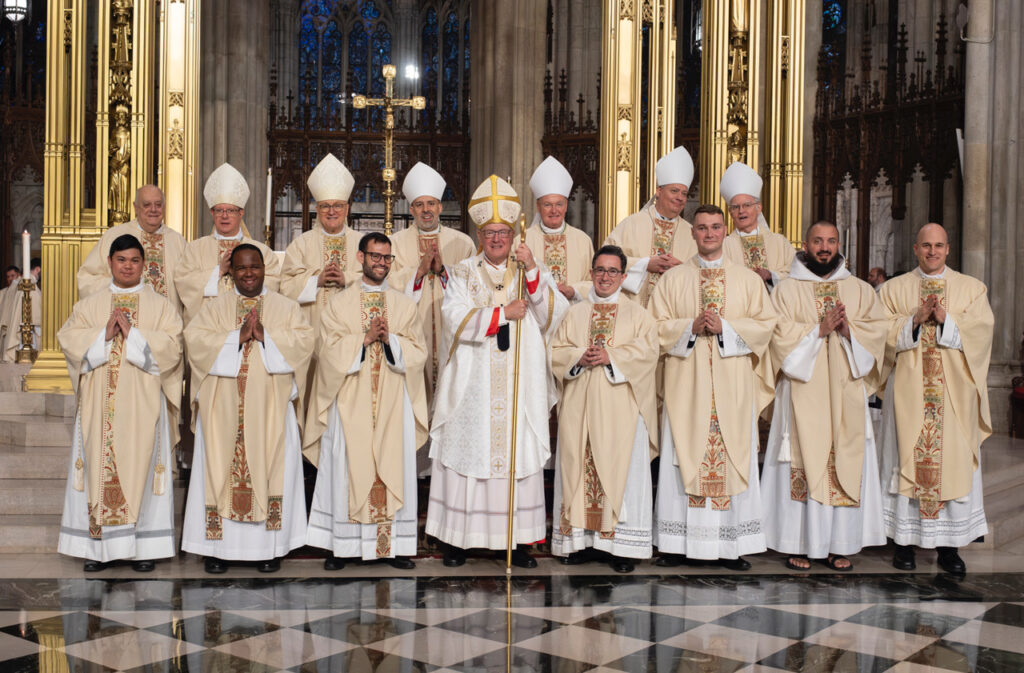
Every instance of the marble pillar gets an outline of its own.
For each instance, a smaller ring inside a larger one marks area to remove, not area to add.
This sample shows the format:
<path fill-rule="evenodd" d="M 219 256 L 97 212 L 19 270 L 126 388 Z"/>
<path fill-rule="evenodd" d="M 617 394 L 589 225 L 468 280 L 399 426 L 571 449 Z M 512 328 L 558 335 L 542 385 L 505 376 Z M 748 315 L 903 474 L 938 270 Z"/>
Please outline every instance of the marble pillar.
<path fill-rule="evenodd" d="M 260 241 L 264 239 L 266 199 L 266 179 L 268 163 L 267 128 L 269 85 L 270 6 L 268 2 L 252 2 L 245 0 L 208 0 L 202 3 L 201 139 L 200 190 L 211 172 L 222 163 L 229 162 L 244 175 L 251 191 L 244 220 L 253 238 Z M 203 236 L 212 230 L 212 221 L 203 201 L 198 233 Z"/>
<path fill-rule="evenodd" d="M 1024 26 L 1024 5 L 993 0 L 971 0 L 970 19 L 967 27 L 964 150 L 964 193 L 962 239 L 962 270 L 986 282 L 996 319 L 989 383 L 993 423 L 997 431 L 1006 431 L 1009 424 L 1010 379 L 1021 371 L 1020 346 L 1024 322 L 1024 304 L 1019 300 L 1024 291 L 1024 269 L 1018 261 L 1024 257 L 1024 228 L 1020 226 L 1024 213 L 1021 191 L 1024 145 L 1018 141 L 1024 118 L 1021 112 L 1024 102 L 1024 65 L 1020 48 Z"/>
<path fill-rule="evenodd" d="M 473 27 L 470 44 L 472 68 L 470 88 L 472 103 L 470 129 L 471 146 L 469 180 L 470 192 L 490 174 L 512 178 L 512 186 L 520 195 L 526 214 L 532 218 L 534 200 L 528 186 L 529 177 L 542 159 L 540 139 L 543 133 L 543 83 L 546 61 L 545 38 L 547 0 L 524 0 L 517 2 L 492 2 L 488 0 L 472 0 L 471 9 Z"/>
<path fill-rule="evenodd" d="M 815 112 L 817 88 L 817 56 L 821 48 L 822 34 L 822 0 L 806 0 L 806 9 L 804 58 L 804 114 L 806 122 L 803 126 L 803 215 L 802 232 L 806 232 L 809 227 L 821 214 L 814 212 L 813 202 L 814 184 L 814 126 L 812 122 Z"/>

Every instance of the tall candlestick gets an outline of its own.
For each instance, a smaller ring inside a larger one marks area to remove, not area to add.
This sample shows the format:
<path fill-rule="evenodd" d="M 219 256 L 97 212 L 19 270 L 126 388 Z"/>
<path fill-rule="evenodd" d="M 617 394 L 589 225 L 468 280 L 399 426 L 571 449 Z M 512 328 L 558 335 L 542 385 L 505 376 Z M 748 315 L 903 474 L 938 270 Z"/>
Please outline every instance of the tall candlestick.
<path fill-rule="evenodd" d="M 30 262 L 31 242 L 31 238 L 29 233 L 27 230 L 23 230 L 22 239 L 22 257 L 23 279 L 29 279 L 31 276 Z"/>
<path fill-rule="evenodd" d="M 273 249 L 273 242 L 269 240 L 271 235 L 271 220 L 273 199 L 272 196 L 272 168 L 268 168 L 267 174 L 266 203 L 265 230 L 265 244 Z"/>

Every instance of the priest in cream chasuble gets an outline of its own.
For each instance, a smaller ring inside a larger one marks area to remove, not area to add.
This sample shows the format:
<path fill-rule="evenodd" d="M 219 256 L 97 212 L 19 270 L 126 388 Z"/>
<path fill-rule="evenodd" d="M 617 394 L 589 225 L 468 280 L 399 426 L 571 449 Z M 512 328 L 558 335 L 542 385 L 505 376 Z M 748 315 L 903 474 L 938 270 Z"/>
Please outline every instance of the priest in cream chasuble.
<path fill-rule="evenodd" d="M 389 281 L 393 287 L 406 293 L 416 304 L 428 359 L 424 368 L 427 408 L 431 407 L 438 374 L 444 358 L 440 348 L 442 327 L 441 308 L 452 265 L 474 254 L 474 245 L 469 236 L 457 230 L 441 225 L 442 200 L 446 186 L 444 178 L 428 165 L 418 162 L 409 171 L 403 183 L 403 194 L 408 202 L 413 225 L 396 233 L 391 237 L 392 249 L 395 258 Z"/>
<path fill-rule="evenodd" d="M 593 262 L 593 286 L 586 299 L 573 305 L 552 340 L 552 369 L 561 389 L 553 514 L 552 553 L 566 558 L 568 565 L 585 562 L 595 555 L 590 550 L 605 552 L 614 570 L 627 573 L 633 569 L 633 560 L 652 556 L 652 489 L 650 463 L 657 450 L 657 422 L 655 373 L 658 357 L 657 325 L 646 309 L 619 293 L 626 262 L 624 253 L 613 245 L 600 248 Z"/>
<path fill-rule="evenodd" d="M 264 268 L 258 247 L 243 244 L 231 253 L 234 289 L 206 303 L 184 332 L 188 356 L 197 384 L 192 390 L 195 449 L 185 520 L 183 549 L 220 560 L 255 560 L 268 562 L 267 571 L 276 569 L 272 560 L 305 543 L 306 521 L 299 436 L 294 404 L 313 348 L 313 332 L 295 302 L 263 286 Z M 215 562 L 206 570 L 220 573 Z"/>
<path fill-rule="evenodd" d="M 412 569 L 417 547 L 416 450 L 426 439 L 428 427 L 422 370 L 427 360 L 415 304 L 402 293 L 389 287 L 386 280 L 391 264 L 391 245 L 385 235 L 371 231 L 360 242 L 357 256 L 364 270 L 360 280 L 331 300 L 322 314 L 319 364 L 304 435 L 305 453 L 318 469 L 306 543 L 332 552 L 324 567 L 329 570 L 341 569 L 346 558 L 385 559 L 399 569 Z"/>
<path fill-rule="evenodd" d="M 771 345 L 772 362 L 777 370 L 775 404 L 762 477 L 765 506 L 765 526 L 768 548 L 790 555 L 785 564 L 792 569 L 808 569 L 812 558 L 840 571 L 852 568 L 850 560 L 842 556 L 859 552 L 865 546 L 885 545 L 876 445 L 867 400 L 879 383 L 887 329 L 885 314 L 873 288 L 850 274 L 839 251 L 839 231 L 832 223 L 820 222 L 809 228 L 802 252 L 796 256 L 788 276 L 777 285 L 771 297 L 778 317 Z"/>
<path fill-rule="evenodd" d="M 94 293 L 109 288 L 111 277 L 107 256 L 111 243 L 122 234 L 130 234 L 139 240 L 144 250 L 144 263 L 143 282 L 151 286 L 156 293 L 166 298 L 181 313 L 182 307 L 174 281 L 174 277 L 187 243 L 183 236 L 164 224 L 165 203 L 162 191 L 154 185 L 145 185 L 137 191 L 134 202 L 135 220 L 106 229 L 77 272 L 77 284 L 80 298 L 84 298 Z"/>
<path fill-rule="evenodd" d="M 570 301 L 585 299 L 590 288 L 590 267 L 594 253 L 593 242 L 590 236 L 578 228 L 571 226 L 564 220 L 573 186 L 572 177 L 562 164 L 549 155 L 535 170 L 530 180 L 530 188 L 536 200 L 536 212 L 532 225 L 527 229 L 526 243 L 532 251 L 536 249 L 539 262 L 547 269 L 557 284 L 559 290 Z"/>
<path fill-rule="evenodd" d="M 143 245 L 132 235 L 121 235 L 107 250 L 112 279 L 107 288 L 77 302 L 57 337 L 65 356 L 78 403 L 58 548 L 59 553 L 86 558 L 86 571 L 101 570 L 107 561 L 130 558 L 137 570 L 152 570 L 152 559 L 175 556 L 175 541 L 171 449 L 173 445 L 171 431 L 181 394 L 182 323 L 177 309 L 142 281 L 144 265 Z"/>
<path fill-rule="evenodd" d="M 884 396 L 881 441 L 886 534 L 898 544 L 909 548 L 897 552 L 898 567 L 913 566 L 913 550 L 909 545 L 939 549 L 939 565 L 951 572 L 963 572 L 963 563 L 955 549 L 988 532 L 984 511 L 980 467 L 980 445 L 992 432 L 987 383 L 994 319 L 984 283 L 946 267 L 948 239 L 942 226 L 930 223 L 920 230 L 914 247 L 919 267 L 885 283 L 878 292 L 889 319 L 884 375 L 888 378 Z"/>
<path fill-rule="evenodd" d="M 665 355 L 663 397 L 662 457 L 656 507 L 655 544 L 664 555 L 657 562 L 669 567 L 681 564 L 684 556 L 699 559 L 721 559 L 726 567 L 739 570 L 750 566 L 740 555 L 765 551 L 757 462 L 758 444 L 756 425 L 758 415 L 771 400 L 774 386 L 767 347 L 777 318 L 759 275 L 722 257 L 722 244 L 725 234 L 724 213 L 714 205 L 702 205 L 696 212 L 693 231 L 699 253 L 660 280 L 649 307 L 659 326 L 660 350 Z"/>
<path fill-rule="evenodd" d="M 528 544 L 545 538 L 546 528 L 542 469 L 550 454 L 549 412 L 558 397 L 548 363 L 546 339 L 554 332 L 569 306 L 549 273 L 540 267 L 528 246 L 517 242 L 513 258 L 513 224 L 521 209 L 517 194 L 504 180 L 492 175 L 474 192 L 469 208 L 482 242 L 482 252 L 453 266 L 442 307 L 443 321 L 442 351 L 447 357 L 436 390 L 430 453 L 433 463 L 426 532 L 447 544 L 444 561 L 451 567 L 465 562 L 464 548 L 505 549 L 508 510 L 507 499 L 511 435 L 512 393 L 516 322 L 522 320 L 516 465 L 517 495 L 514 516 L 514 543 Z M 525 300 L 516 299 L 517 260 L 525 265 Z M 512 562 L 527 568 L 537 563 L 522 550 L 515 550 Z"/>
<path fill-rule="evenodd" d="M 213 219 L 214 230 L 211 234 L 192 241 L 187 244 L 173 278 L 179 296 L 183 304 L 186 327 L 203 306 L 217 296 L 233 293 L 234 282 L 230 273 L 230 253 L 236 246 L 245 243 L 257 247 L 265 260 L 266 271 L 265 286 L 272 291 L 278 290 L 281 265 L 277 257 L 270 248 L 251 239 L 243 222 L 245 205 L 251 194 L 243 176 L 232 165 L 224 163 L 210 175 L 204 189 L 204 196 Z"/>
<path fill-rule="evenodd" d="M 740 162 L 733 162 L 723 174 L 720 184 L 720 194 L 727 204 L 734 229 L 724 242 L 724 251 L 727 258 L 756 272 L 762 279 L 770 291 L 788 274 L 796 251 L 786 237 L 770 230 L 762 212 L 760 197 L 763 180 L 752 168 Z"/>
<path fill-rule="evenodd" d="M 656 163 L 657 187 L 654 198 L 638 212 L 629 216 L 619 223 L 606 239 L 603 244 L 620 246 L 627 255 L 627 275 L 622 287 L 629 297 L 638 299 L 643 306 L 647 307 L 652 293 L 663 273 L 691 258 L 697 251 L 690 231 L 691 226 L 682 216 L 694 174 L 693 160 L 684 147 L 679 146 Z"/>

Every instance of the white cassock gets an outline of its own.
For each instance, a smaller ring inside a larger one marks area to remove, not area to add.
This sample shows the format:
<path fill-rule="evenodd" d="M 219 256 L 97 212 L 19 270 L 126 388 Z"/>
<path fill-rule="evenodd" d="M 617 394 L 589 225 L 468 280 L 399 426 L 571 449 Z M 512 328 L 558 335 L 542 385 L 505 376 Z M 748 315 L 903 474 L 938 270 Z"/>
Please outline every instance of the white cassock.
<path fill-rule="evenodd" d="M 815 327 L 783 361 L 777 384 L 773 415 L 761 480 L 764 488 L 764 527 L 768 547 L 785 554 L 803 555 L 816 559 L 836 555 L 848 555 L 858 553 L 863 547 L 886 545 L 883 523 L 881 490 L 875 469 L 878 464 L 878 455 L 864 381 L 875 365 L 875 357 L 853 338 L 841 342 L 851 373 L 864 392 L 865 442 L 860 493 L 857 507 L 826 505 L 808 496 L 804 502 L 791 498 L 791 461 L 778 461 L 783 436 L 789 433 L 793 411 L 791 378 L 805 383 L 812 378 L 817 358 L 826 341 Z M 799 280 L 821 281 L 798 262 L 793 264 L 790 277 Z M 844 267 L 829 278 L 835 281 L 849 276 L 849 272 Z M 813 409 L 804 409 L 802 413 L 818 413 Z"/>
<path fill-rule="evenodd" d="M 205 467 L 205 447 L 201 413 L 197 412 L 194 455 L 185 513 L 182 550 L 225 560 L 257 561 L 282 556 L 305 543 L 307 527 L 300 436 L 294 405 L 290 402 L 286 406 L 284 428 L 285 445 L 283 491 L 283 518 L 280 530 L 267 530 L 263 522 L 237 522 L 221 516 L 222 540 L 211 540 L 206 538 Z M 221 351 L 210 371 L 211 376 L 237 378 L 241 361 L 241 351 L 238 347 L 239 329 L 229 334 Z M 295 372 L 271 339 L 272 326 L 265 325 L 264 342 L 255 348 L 268 374 L 287 374 Z M 293 378 L 291 402 L 298 398 L 298 389 Z M 193 390 L 192 395 L 199 396 L 199 390 Z"/>
<path fill-rule="evenodd" d="M 716 510 L 712 508 L 713 497 L 706 497 L 703 508 L 689 507 L 689 498 L 682 480 L 675 444 L 667 413 L 662 415 L 661 454 L 655 515 L 656 520 L 654 544 L 660 552 L 680 554 L 696 559 L 735 559 L 742 555 L 764 552 L 767 548 L 762 525 L 762 503 L 758 473 L 758 409 L 755 401 L 750 411 L 751 434 L 750 459 L 747 489 L 731 497 L 728 510 Z M 744 356 L 752 352 L 723 317 L 721 339 L 716 339 L 718 351 L 723 358 Z M 690 357 L 694 355 L 694 344 L 687 330 L 665 357 Z M 698 264 L 703 268 L 721 267 L 721 260 L 707 261 L 698 257 Z"/>
<path fill-rule="evenodd" d="M 307 532 L 307 544 L 331 551 L 334 556 L 341 558 L 360 558 L 367 561 L 381 558 L 378 554 L 378 524 L 362 524 L 349 520 L 348 463 L 344 430 L 335 398 L 330 408 L 328 426 L 320 441 L 320 455 L 314 492 Z M 417 519 L 416 423 L 408 391 L 403 387 L 402 403 L 403 443 L 403 506 L 396 512 L 391 529 L 390 557 L 401 556 L 415 556 L 417 551 Z M 394 362 L 386 365 L 399 374 L 405 374 L 406 369 L 399 338 L 394 334 L 390 334 L 389 345 Z M 347 371 L 347 375 L 357 375 L 366 362 L 361 349 Z M 388 287 L 386 283 L 380 287 L 363 286 L 363 292 L 379 292 Z"/>
<path fill-rule="evenodd" d="M 441 353 L 448 358 L 438 380 L 430 439 L 433 465 L 425 533 L 460 548 L 506 549 L 507 541 L 508 492 L 507 471 L 511 442 L 510 422 L 516 321 L 506 321 L 501 307 L 515 294 L 514 268 L 507 273 L 506 264 L 490 265 L 481 253 L 453 265 L 442 307 L 444 326 Z M 549 274 L 539 267 L 527 275 L 528 284 L 537 286 L 528 298 L 528 309 L 522 323 L 522 347 L 520 357 L 520 388 L 517 431 L 515 531 L 513 544 L 530 544 L 546 537 L 546 515 L 542 468 L 550 455 L 549 412 L 558 397 L 550 369 L 546 337 L 553 334 L 569 306 Z M 496 335 L 487 335 L 492 325 L 508 325 L 509 350 L 499 351 Z"/>

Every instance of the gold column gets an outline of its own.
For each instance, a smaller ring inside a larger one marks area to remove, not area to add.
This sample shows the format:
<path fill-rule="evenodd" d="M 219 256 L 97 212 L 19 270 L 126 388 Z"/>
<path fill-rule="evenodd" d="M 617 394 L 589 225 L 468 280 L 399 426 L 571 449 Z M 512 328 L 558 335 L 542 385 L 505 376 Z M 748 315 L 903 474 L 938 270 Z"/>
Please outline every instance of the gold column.
<path fill-rule="evenodd" d="M 674 138 L 676 111 L 676 31 L 674 24 L 675 0 L 644 0 L 644 22 L 651 24 L 649 35 L 650 54 L 649 59 L 650 69 L 649 80 L 652 84 L 648 103 L 651 117 L 647 141 L 647 152 L 648 162 L 646 168 L 647 183 L 652 193 L 656 184 L 655 169 L 656 161 L 674 148 Z M 644 198 L 650 195 L 640 195 Z"/>
<path fill-rule="evenodd" d="M 600 182 L 599 196 L 600 208 L 598 224 L 599 240 L 603 240 L 618 222 L 635 210 L 638 204 L 640 119 L 641 21 L 637 13 L 639 0 L 604 0 L 603 11 L 604 37 L 602 41 L 602 65 L 599 168 Z"/>
<path fill-rule="evenodd" d="M 760 42 L 759 29 L 761 3 L 757 0 L 710 0 L 704 4 L 703 26 L 701 118 L 699 169 L 702 202 L 727 207 L 719 195 L 718 186 L 721 176 L 730 163 L 740 161 L 759 169 L 759 137 L 757 129 L 760 102 L 759 85 Z"/>
<path fill-rule="evenodd" d="M 804 0 L 771 0 L 769 25 L 770 47 L 768 51 L 767 86 L 769 102 L 766 123 L 768 135 L 766 188 L 762 195 L 765 216 L 773 229 L 782 233 L 795 245 L 802 240 L 803 127 L 804 123 L 803 88 L 804 31 L 806 6 Z"/>
<path fill-rule="evenodd" d="M 197 236 L 198 228 L 197 220 L 199 192 L 198 170 L 199 160 L 199 112 L 200 0 L 172 0 L 161 4 L 159 28 L 160 70 L 159 133 L 159 150 L 157 170 L 158 184 L 165 193 L 165 224 L 191 240 Z"/>
<path fill-rule="evenodd" d="M 85 101 L 88 72 L 87 0 L 65 0 L 48 4 L 46 119 L 44 162 L 44 229 L 41 243 L 43 271 L 42 347 L 37 361 L 23 382 L 26 392 L 72 392 L 65 361 L 55 335 L 77 300 L 76 273 L 82 261 L 109 225 L 131 219 L 131 203 L 136 189 L 151 180 L 153 124 L 152 80 L 155 69 L 155 3 L 126 0 L 101 0 L 97 5 L 96 208 L 84 208 Z"/>

